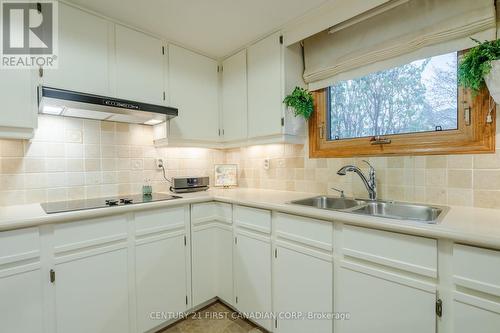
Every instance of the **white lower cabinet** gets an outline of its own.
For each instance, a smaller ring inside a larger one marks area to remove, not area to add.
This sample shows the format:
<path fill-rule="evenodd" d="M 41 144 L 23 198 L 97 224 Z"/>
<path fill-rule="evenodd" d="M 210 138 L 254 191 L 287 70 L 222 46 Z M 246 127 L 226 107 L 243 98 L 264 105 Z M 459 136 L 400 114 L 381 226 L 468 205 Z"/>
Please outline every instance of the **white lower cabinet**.
<path fill-rule="evenodd" d="M 186 311 L 189 305 L 189 292 L 190 286 L 188 282 L 190 274 L 188 270 L 189 263 L 188 240 L 188 228 L 187 219 L 189 212 L 187 207 L 177 207 L 169 209 L 162 209 L 140 212 L 135 214 L 135 243 L 136 247 L 135 262 L 135 282 L 137 306 L 137 320 L 138 332 L 145 332 L 175 318 L 169 316 Z M 156 313 L 161 313 L 160 318 L 151 315 Z"/>
<path fill-rule="evenodd" d="M 248 316 L 251 320 L 270 331 L 272 330 L 272 320 L 271 316 L 272 310 L 272 279 L 271 272 L 272 268 L 271 257 L 272 253 L 271 242 L 271 211 L 236 205 L 233 208 L 233 219 L 235 226 L 235 291 L 235 299 L 236 307 L 239 311 Z"/>
<path fill-rule="evenodd" d="M 274 266 L 274 307 L 277 315 L 276 332 L 291 333 L 313 332 L 320 333 L 332 333 L 332 320 L 320 316 L 324 314 L 328 316 L 332 313 L 332 262 L 316 256 L 306 247 L 297 247 L 293 249 L 278 246 L 276 249 L 277 253 Z M 297 319 L 292 316 L 299 315 Z"/>
<path fill-rule="evenodd" d="M 57 278 L 56 285 L 56 322 L 57 332 L 67 332 L 81 333 L 96 332 L 112 332 L 120 333 L 129 331 L 128 311 L 129 307 L 128 290 L 127 259 L 127 249 L 119 249 L 107 252 L 105 249 L 102 253 L 87 256 L 82 254 L 82 258 L 76 258 L 56 265 Z"/>
<path fill-rule="evenodd" d="M 376 333 L 394 332 L 417 333 L 431 333 L 436 331 L 436 301 L 437 287 L 434 279 L 437 278 L 437 240 L 353 226 L 344 225 L 338 239 L 342 245 L 341 249 L 343 258 L 338 261 L 334 286 L 334 311 L 349 314 L 349 320 L 335 320 L 335 332 L 346 333 L 371 332 Z"/>
<path fill-rule="evenodd" d="M 453 251 L 453 279 L 457 290 L 453 295 L 453 332 L 458 333 L 474 332 L 481 333 L 493 333 L 499 332 L 500 328 L 500 251 L 497 251 L 456 244 L 455 243 Z"/>
<path fill-rule="evenodd" d="M 483 297 L 478 297 L 456 292 L 454 296 L 453 323 L 453 333 L 467 333 L 471 332 L 480 333 L 498 333 L 500 329 L 500 300 L 495 301 L 489 300 Z"/>
<path fill-rule="evenodd" d="M 421 283 L 395 275 L 389 274 L 382 271 L 373 270 L 360 265 L 346 265 L 346 267 L 341 267 L 335 288 L 336 301 L 334 311 L 349 314 L 349 320 L 336 320 L 336 332 L 347 333 L 369 332 L 378 333 L 394 332 L 417 333 L 430 333 L 436 331 L 436 321 L 435 308 L 436 296 L 435 291 Z"/>
<path fill-rule="evenodd" d="M 333 228 L 332 223 L 283 214 L 276 214 L 273 220 L 276 230 L 277 239 L 274 254 L 273 275 L 274 273 L 273 296 L 274 311 L 277 316 L 274 331 L 281 333 L 301 333 L 305 332 L 326 333 L 331 333 L 333 325 L 331 317 L 333 305 L 333 265 L 332 250 Z"/>
<path fill-rule="evenodd" d="M 232 208 L 230 204 L 216 203 L 210 203 L 192 205 L 191 211 L 192 233 L 192 275 L 193 305 L 198 306 L 217 297 L 230 304 L 234 304 L 233 279 L 233 245 Z"/>
<path fill-rule="evenodd" d="M 129 318 L 129 292 L 127 234 L 127 220 L 123 215 L 114 217 L 55 225 L 54 230 L 54 262 L 55 280 L 53 284 L 55 291 L 55 306 L 56 332 L 61 333 L 71 332 L 78 333 L 98 332 L 121 333 L 130 331 Z"/>
<path fill-rule="evenodd" d="M 40 258 L 40 243 L 38 229 L 36 228 L 18 230 L 0 233 L 0 331 L 5 332 L 32 332 L 34 333 L 43 332 L 44 323 L 43 316 L 43 291 Z"/>
<path fill-rule="evenodd" d="M 272 318 L 264 318 L 272 312 L 271 299 L 271 241 L 260 235 L 245 233 L 237 233 L 236 255 L 235 262 L 236 307 L 241 312 L 249 316 L 250 319 L 268 330 L 272 330 Z"/>
<path fill-rule="evenodd" d="M 267 330 L 277 333 L 357 333 L 361 332 L 450 333 L 498 333 L 500 325 L 500 251 L 457 244 L 444 240 L 439 249 L 443 263 L 438 274 L 438 242 L 433 239 L 323 221 L 249 207 L 216 202 L 138 211 L 132 213 L 17 230 L 0 232 L 0 332 L 39 333 L 138 333 L 153 332 L 177 319 L 177 314 L 190 310 L 218 297 Z M 439 320 L 436 308 L 438 286 L 444 307 Z"/>

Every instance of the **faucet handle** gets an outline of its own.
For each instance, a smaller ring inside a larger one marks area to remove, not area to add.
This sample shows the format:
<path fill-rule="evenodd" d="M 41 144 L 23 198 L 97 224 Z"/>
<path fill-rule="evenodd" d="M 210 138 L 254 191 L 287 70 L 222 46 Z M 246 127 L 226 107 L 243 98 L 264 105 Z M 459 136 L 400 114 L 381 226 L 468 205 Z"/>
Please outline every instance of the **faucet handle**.
<path fill-rule="evenodd" d="M 341 198 L 345 198 L 344 190 L 339 189 L 332 187 L 331 189 L 335 191 L 340 193 Z"/>

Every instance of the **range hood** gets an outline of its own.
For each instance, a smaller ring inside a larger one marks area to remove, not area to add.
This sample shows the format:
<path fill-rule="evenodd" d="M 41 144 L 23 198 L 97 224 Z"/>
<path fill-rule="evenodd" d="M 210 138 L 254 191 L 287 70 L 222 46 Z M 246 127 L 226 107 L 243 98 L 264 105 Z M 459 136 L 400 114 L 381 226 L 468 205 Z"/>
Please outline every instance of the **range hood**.
<path fill-rule="evenodd" d="M 109 121 L 149 125 L 154 125 L 162 123 L 178 115 L 178 109 L 169 107 L 125 100 L 115 98 L 82 93 L 43 86 L 38 86 L 38 99 L 39 113 L 44 114 Z"/>

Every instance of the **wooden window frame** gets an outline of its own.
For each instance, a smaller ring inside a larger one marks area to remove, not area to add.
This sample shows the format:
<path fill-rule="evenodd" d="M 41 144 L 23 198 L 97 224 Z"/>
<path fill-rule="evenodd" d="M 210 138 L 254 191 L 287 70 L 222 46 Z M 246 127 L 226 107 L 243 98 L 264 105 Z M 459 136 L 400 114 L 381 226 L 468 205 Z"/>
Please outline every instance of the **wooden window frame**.
<path fill-rule="evenodd" d="M 458 90 L 458 129 L 454 130 L 425 132 L 391 135 L 382 136 L 386 139 L 391 140 L 391 144 L 372 144 L 374 137 L 367 137 L 338 140 L 328 140 L 327 119 L 328 105 L 328 88 L 323 89 L 313 92 L 315 108 L 309 122 L 309 153 L 311 158 L 348 157 L 367 156 L 395 156 L 464 154 L 495 153 L 496 115 L 496 104 L 492 99 L 486 87 L 474 96 L 469 90 L 461 87 Z M 470 126 L 465 123 L 465 109 L 470 106 Z M 487 123 L 487 116 L 491 105 L 493 109 L 491 115 L 493 119 L 492 123 Z"/>

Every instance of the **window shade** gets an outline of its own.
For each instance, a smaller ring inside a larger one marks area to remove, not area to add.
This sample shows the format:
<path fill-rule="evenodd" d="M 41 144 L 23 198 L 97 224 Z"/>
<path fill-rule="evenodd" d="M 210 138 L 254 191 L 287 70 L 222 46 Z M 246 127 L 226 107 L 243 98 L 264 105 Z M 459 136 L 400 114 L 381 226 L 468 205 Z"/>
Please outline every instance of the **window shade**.
<path fill-rule="evenodd" d="M 329 86 L 340 80 L 352 79 L 373 72 L 405 64 L 419 59 L 469 48 L 476 44 L 469 37 L 481 40 L 491 40 L 496 38 L 496 14 L 494 0 L 411 0 L 374 16 L 367 16 L 367 19 L 332 33 L 325 31 L 304 40 L 305 67 L 304 78 L 309 85 L 309 90 L 315 90 Z"/>

